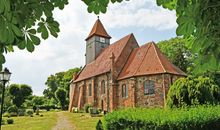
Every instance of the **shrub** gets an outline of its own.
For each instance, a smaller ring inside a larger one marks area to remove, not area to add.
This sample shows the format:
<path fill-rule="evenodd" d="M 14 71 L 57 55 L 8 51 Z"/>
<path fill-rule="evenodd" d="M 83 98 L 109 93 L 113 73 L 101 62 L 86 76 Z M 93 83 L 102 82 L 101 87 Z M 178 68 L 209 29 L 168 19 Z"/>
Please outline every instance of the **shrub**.
<path fill-rule="evenodd" d="M 18 108 L 14 105 L 12 106 L 11 106 L 6 110 L 10 113 L 13 112 L 18 113 Z"/>
<path fill-rule="evenodd" d="M 33 110 L 31 109 L 27 109 L 26 112 L 29 116 L 33 116 Z"/>
<path fill-rule="evenodd" d="M 109 113 L 104 117 L 104 121 L 103 123 L 104 129 L 111 130 L 131 130 L 129 129 L 136 130 L 219 130 L 220 128 L 220 106 L 196 106 L 198 107 L 179 109 L 181 108 L 170 109 L 166 110 L 157 108 L 151 109 L 141 108 L 125 109 L 112 112 L 114 113 Z"/>
<path fill-rule="evenodd" d="M 77 107 L 73 107 L 72 110 L 73 113 L 78 113 L 79 112 Z"/>
<path fill-rule="evenodd" d="M 88 113 L 89 113 L 89 108 L 93 107 L 92 106 L 88 104 L 85 104 L 84 107 L 85 112 Z"/>
<path fill-rule="evenodd" d="M 3 117 L 10 117 L 10 113 L 6 112 L 3 114 Z"/>
<path fill-rule="evenodd" d="M 55 96 L 58 101 L 60 105 L 62 110 L 65 110 L 66 106 L 65 108 L 66 101 L 66 97 L 67 93 L 65 89 L 61 88 L 58 88 L 55 93 Z"/>
<path fill-rule="evenodd" d="M 8 118 L 7 120 L 7 124 L 13 124 L 14 122 L 14 120 L 12 118 Z"/>
<path fill-rule="evenodd" d="M 18 116 L 24 116 L 25 114 L 25 109 L 18 109 Z"/>
<path fill-rule="evenodd" d="M 18 113 L 14 112 L 9 113 L 10 115 L 10 117 L 14 117 L 18 116 Z"/>
<path fill-rule="evenodd" d="M 179 107 L 191 105 L 211 104 L 214 104 L 219 102 L 220 100 L 220 89 L 214 82 L 214 81 L 207 77 L 204 77 L 200 76 L 198 77 L 193 77 L 181 78 L 176 81 L 170 88 L 167 97 L 167 106 L 170 107 Z"/>
<path fill-rule="evenodd" d="M 37 108 L 42 109 L 44 109 L 48 111 L 50 111 L 52 109 L 59 109 L 61 108 L 54 106 L 56 105 L 42 105 Z"/>
<path fill-rule="evenodd" d="M 96 108 L 90 108 L 89 110 L 91 117 L 97 117 L 102 115 L 99 115 L 99 110 Z"/>

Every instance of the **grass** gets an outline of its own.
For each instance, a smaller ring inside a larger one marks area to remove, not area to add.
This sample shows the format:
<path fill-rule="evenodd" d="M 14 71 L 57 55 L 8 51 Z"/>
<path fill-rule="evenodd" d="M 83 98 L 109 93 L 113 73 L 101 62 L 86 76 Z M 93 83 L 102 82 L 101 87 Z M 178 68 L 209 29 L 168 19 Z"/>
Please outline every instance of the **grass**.
<path fill-rule="evenodd" d="M 42 113 L 39 113 L 43 115 L 43 117 L 38 116 L 34 115 L 34 117 L 25 116 L 17 117 L 10 117 L 14 120 L 14 124 L 10 124 L 10 125 L 7 124 L 2 126 L 2 129 L 5 130 L 50 130 L 56 125 L 57 117 L 56 112 L 46 112 Z M 5 122 L 7 118 L 4 118 Z"/>
<path fill-rule="evenodd" d="M 38 116 L 34 115 L 34 117 L 25 116 L 15 117 L 10 117 L 14 120 L 14 124 L 7 124 L 2 126 L 2 129 L 5 130 L 50 130 L 56 125 L 58 117 L 57 118 L 57 113 L 53 111 L 54 112 L 43 112 L 39 114 L 43 114 L 43 117 Z M 96 129 L 96 125 L 99 120 L 99 119 L 103 119 L 103 117 L 91 117 L 90 114 L 86 113 L 71 113 L 66 111 L 62 111 L 63 114 L 69 121 L 74 127 L 77 130 L 94 130 Z M 5 123 L 7 118 L 5 117 L 4 116 Z"/>
<path fill-rule="evenodd" d="M 100 120 L 104 117 L 91 117 L 90 114 L 86 113 L 74 113 L 64 112 L 64 114 L 69 120 L 71 124 L 73 124 L 76 129 L 77 130 L 94 130 L 96 129 L 96 125 L 100 118 Z"/>

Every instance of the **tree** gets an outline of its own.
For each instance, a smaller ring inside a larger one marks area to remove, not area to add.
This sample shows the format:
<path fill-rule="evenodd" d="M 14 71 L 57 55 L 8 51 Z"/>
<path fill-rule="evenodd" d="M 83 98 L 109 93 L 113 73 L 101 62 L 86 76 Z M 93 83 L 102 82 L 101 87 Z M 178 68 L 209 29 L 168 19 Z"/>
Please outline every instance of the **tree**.
<path fill-rule="evenodd" d="M 167 106 L 170 107 L 179 107 L 191 105 L 210 104 L 215 104 L 220 102 L 220 89 L 213 80 L 208 77 L 200 76 L 196 77 L 190 76 L 186 78 L 181 78 L 176 81 L 170 88 L 167 97 Z"/>
<path fill-rule="evenodd" d="M 63 9 L 66 4 L 68 4 L 68 0 L 45 0 L 41 1 L 37 0 L 31 0 L 27 1 L 21 0 L 0 0 L 0 68 L 2 68 L 2 64 L 5 63 L 5 59 L 3 53 L 11 52 L 14 51 L 13 47 L 17 47 L 20 49 L 24 49 L 26 48 L 29 52 L 33 52 L 35 47 L 35 46 L 40 44 L 40 38 L 47 39 L 49 35 L 49 34 L 57 38 L 59 30 L 59 26 L 58 22 L 54 20 L 53 15 L 53 10 L 56 8 Z"/>
<path fill-rule="evenodd" d="M 67 94 L 68 92 L 67 97 L 69 97 L 69 94 L 70 82 L 73 78 L 75 75 L 76 74 L 82 69 L 78 68 L 72 68 L 74 69 L 70 69 L 64 73 L 64 75 L 62 79 L 64 83 L 64 88 L 67 92 Z"/>
<path fill-rule="evenodd" d="M 215 71 L 220 69 L 220 61 L 219 63 L 220 55 L 220 17 L 220 5 L 219 0 L 156 0 L 158 6 L 161 6 L 170 10 L 175 10 L 176 12 L 178 26 L 175 33 L 179 36 L 185 36 L 183 37 L 190 40 L 188 45 L 193 52 L 199 54 L 195 61 L 196 69 L 194 69 L 195 72 L 200 73 L 209 70 Z M 122 0 L 84 0 L 84 2 L 88 7 L 87 9 L 89 13 L 93 12 L 98 15 L 100 12 L 105 13 L 107 9 L 106 9 L 110 1 L 113 3 L 124 1 Z"/>
<path fill-rule="evenodd" d="M 45 98 L 42 96 L 34 96 L 32 99 L 33 106 L 39 106 L 44 104 L 45 102 Z"/>
<path fill-rule="evenodd" d="M 15 104 L 18 108 L 22 106 L 21 105 L 25 102 L 25 100 L 28 96 L 32 95 L 32 90 L 30 86 L 25 84 L 11 84 L 9 88 L 9 93 L 12 97 L 12 101 L 14 105 Z"/>
<path fill-rule="evenodd" d="M 6 86 L 5 91 L 4 104 L 3 112 L 4 110 L 5 112 L 8 108 L 9 107 L 13 105 L 11 101 L 12 101 L 12 100 L 9 93 L 9 88 L 10 87 Z M 0 84 L 0 103 L 2 101 L 1 96 L 2 98 L 2 92 L 3 86 L 4 85 Z"/>
<path fill-rule="evenodd" d="M 62 110 L 65 110 L 66 101 L 66 97 L 67 93 L 66 92 L 63 88 L 61 88 L 57 89 L 57 91 L 55 93 L 56 98 L 59 102 L 60 106 L 61 106 Z"/>
<path fill-rule="evenodd" d="M 70 69 L 67 71 L 63 72 L 59 72 L 55 74 L 48 77 L 46 82 L 45 85 L 47 85 L 48 88 L 44 90 L 43 94 L 50 99 L 50 98 L 54 98 L 55 96 L 54 94 L 57 89 L 60 88 L 64 88 L 67 92 L 68 94 L 69 92 L 69 88 L 70 82 L 72 79 L 74 74 L 79 72 L 80 70 L 80 68 L 73 68 L 75 69 Z"/>
<path fill-rule="evenodd" d="M 63 72 L 59 72 L 53 75 L 50 75 L 47 79 L 46 83 L 44 83 L 48 86 L 47 87 L 43 92 L 44 96 L 50 100 L 51 100 L 51 103 L 57 103 L 58 100 L 57 99 L 55 96 L 55 92 L 60 88 L 64 89 L 65 90 L 67 94 L 66 95 L 66 100 L 65 105 L 68 105 L 69 96 L 69 92 L 70 82 L 72 79 L 74 75 L 75 74 L 79 72 L 80 70 L 80 68 L 72 68 L 74 69 L 70 69 L 67 71 Z"/>
<path fill-rule="evenodd" d="M 182 38 L 176 37 L 177 38 L 172 38 L 169 40 L 162 41 L 157 44 L 161 51 L 168 57 L 170 61 L 178 67 L 185 72 L 187 72 L 187 68 L 192 67 L 193 63 L 193 55 L 189 49 L 188 48 L 186 44 L 187 44 L 187 41 Z"/>

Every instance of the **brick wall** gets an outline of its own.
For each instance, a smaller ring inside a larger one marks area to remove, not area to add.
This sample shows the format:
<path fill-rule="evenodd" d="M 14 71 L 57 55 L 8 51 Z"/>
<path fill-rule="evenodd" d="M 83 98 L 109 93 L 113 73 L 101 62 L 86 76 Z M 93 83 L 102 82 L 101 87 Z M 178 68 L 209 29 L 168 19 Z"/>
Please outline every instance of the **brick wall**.
<path fill-rule="evenodd" d="M 79 94 L 76 96 L 81 96 L 80 93 L 83 93 L 83 98 L 84 100 L 82 106 L 85 106 L 83 105 L 88 104 L 98 108 L 102 108 L 107 111 L 108 110 L 107 106 L 108 100 L 107 93 L 108 95 L 109 82 L 108 78 L 110 77 L 109 74 L 104 74 L 97 76 L 80 82 L 85 83 L 83 92 L 80 92 L 79 90 Z M 101 93 L 101 82 L 104 81 L 105 81 L 105 93 Z M 91 84 L 92 90 L 92 94 L 93 95 L 89 96 L 89 84 Z M 75 98 L 73 98 L 73 103 L 74 102 L 76 101 Z M 83 86 L 82 83 L 81 84 L 81 86 Z M 77 84 L 79 84 L 78 82 Z M 79 102 L 78 100 L 77 102 Z"/>
<path fill-rule="evenodd" d="M 134 102 L 135 94 L 135 87 L 133 87 L 132 82 L 133 84 L 133 80 L 129 79 L 127 79 L 119 81 L 118 88 L 118 102 L 119 102 L 118 104 L 118 108 L 125 107 L 134 107 L 135 105 L 135 100 Z M 125 83 L 126 84 L 128 88 L 128 95 L 127 97 L 123 97 L 122 94 L 122 87 Z"/>
<path fill-rule="evenodd" d="M 163 82 L 163 75 L 161 74 L 157 75 L 155 75 L 145 76 L 137 77 L 136 92 L 136 106 L 139 107 L 148 107 L 163 106 L 164 104 L 164 99 Z M 150 80 L 155 81 L 155 83 L 154 94 L 144 95 L 144 81 L 147 81 L 145 80 Z"/>
<path fill-rule="evenodd" d="M 163 107 L 165 104 L 166 95 L 167 95 L 170 85 L 175 82 L 175 80 L 183 76 L 181 76 L 166 74 L 162 74 L 145 76 L 141 76 L 133 78 L 124 79 L 117 82 L 116 83 L 112 82 L 111 74 L 110 73 L 106 73 L 78 83 L 71 85 L 71 89 L 72 93 L 69 94 L 74 98 L 71 99 L 72 105 L 70 102 L 70 105 L 75 106 L 79 106 L 77 107 L 81 109 L 83 108 L 85 104 L 89 104 L 95 106 L 93 107 L 102 108 L 106 111 L 111 111 L 117 108 L 126 107 Z M 155 85 L 154 94 L 144 95 L 144 84 L 143 84 L 145 80 L 150 80 L 155 81 Z M 122 97 L 122 86 L 123 84 L 127 84 L 128 88 L 128 97 Z M 105 80 L 105 93 L 101 93 L 101 82 Z M 93 95 L 89 96 L 89 84 L 91 84 L 92 88 L 92 94 Z"/>

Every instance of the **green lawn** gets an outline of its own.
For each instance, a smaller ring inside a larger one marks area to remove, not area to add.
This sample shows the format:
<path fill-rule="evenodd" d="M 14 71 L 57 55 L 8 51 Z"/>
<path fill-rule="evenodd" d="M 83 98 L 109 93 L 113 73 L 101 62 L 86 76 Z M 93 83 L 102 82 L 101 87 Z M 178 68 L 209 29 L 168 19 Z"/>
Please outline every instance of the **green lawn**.
<path fill-rule="evenodd" d="M 13 120 L 14 118 L 14 124 L 12 124 L 8 125 L 8 124 L 2 126 L 2 130 L 51 130 L 55 125 L 56 127 L 57 119 L 57 113 L 55 112 L 44 112 L 39 114 L 43 114 L 43 117 L 38 116 L 34 115 L 34 117 L 25 116 L 17 117 L 12 117 Z M 87 113 L 72 113 L 65 111 L 64 110 L 63 114 L 69 121 L 76 130 L 95 130 L 96 125 L 99 119 L 101 119 L 104 117 L 92 117 Z M 5 122 L 7 118 L 4 117 Z"/>
<path fill-rule="evenodd" d="M 14 124 L 10 124 L 10 125 L 7 124 L 2 126 L 2 130 L 50 130 L 56 125 L 57 117 L 56 112 L 46 112 L 42 113 L 39 113 L 43 115 L 43 117 L 38 116 L 34 115 L 34 117 L 25 116 L 19 117 L 12 117 L 13 120 L 14 118 Z M 6 122 L 6 120 L 8 118 L 4 118 Z"/>
<path fill-rule="evenodd" d="M 94 130 L 96 129 L 96 125 L 99 119 L 101 119 L 104 117 L 91 117 L 90 114 L 86 113 L 74 113 L 64 112 L 64 114 L 67 118 L 68 116 L 69 121 L 75 126 L 76 130 Z"/>

